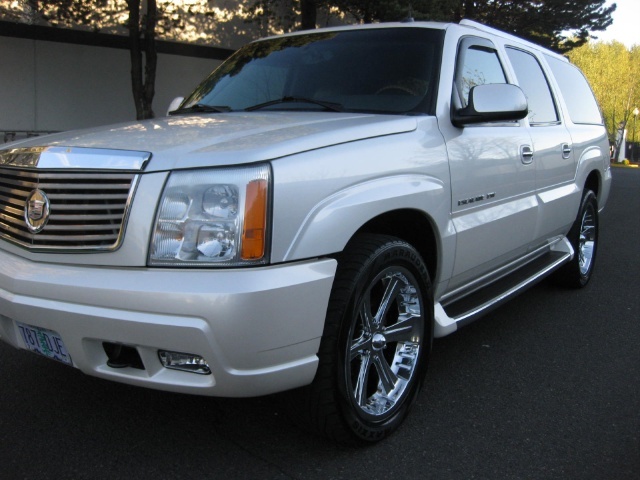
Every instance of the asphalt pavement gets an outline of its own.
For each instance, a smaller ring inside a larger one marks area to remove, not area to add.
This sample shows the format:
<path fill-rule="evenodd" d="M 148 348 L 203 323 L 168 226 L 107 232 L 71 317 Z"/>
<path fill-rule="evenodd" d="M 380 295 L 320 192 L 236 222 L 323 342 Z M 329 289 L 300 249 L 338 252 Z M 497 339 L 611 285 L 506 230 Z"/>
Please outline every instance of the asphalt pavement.
<path fill-rule="evenodd" d="M 477 322 L 448 337 L 436 341 L 424 390 L 404 426 L 394 436 L 375 446 L 360 449 L 340 448 L 297 427 L 291 420 L 283 395 L 254 399 L 219 399 L 172 394 L 117 384 L 86 376 L 72 368 L 0 344 L 0 478 L 7 479 L 378 479 L 588 479 L 619 480 L 640 478 L 640 229 L 640 169 L 615 168 L 611 199 L 601 217 L 600 245 L 594 278 L 585 290 L 560 290 L 545 282 Z"/>

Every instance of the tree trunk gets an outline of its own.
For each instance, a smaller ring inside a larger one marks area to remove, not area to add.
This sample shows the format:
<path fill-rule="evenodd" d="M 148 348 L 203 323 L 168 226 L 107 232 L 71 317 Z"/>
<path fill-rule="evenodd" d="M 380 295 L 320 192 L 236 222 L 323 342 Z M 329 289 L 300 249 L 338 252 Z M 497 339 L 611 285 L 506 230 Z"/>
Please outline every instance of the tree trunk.
<path fill-rule="evenodd" d="M 155 83 L 157 64 L 157 55 L 155 39 L 155 32 L 157 21 L 157 7 L 156 0 L 147 0 L 147 11 L 145 24 L 144 37 L 145 69 L 145 73 L 143 93 L 143 118 L 153 118 L 154 114 L 152 104 L 155 93 Z"/>
<path fill-rule="evenodd" d="M 474 19 L 475 20 L 476 13 L 475 8 L 475 1 L 473 0 L 465 0 L 463 9 L 464 13 L 464 18 L 470 19 Z"/>
<path fill-rule="evenodd" d="M 463 20 L 464 16 L 464 1 L 462 0 L 458 0 L 454 7 L 453 8 L 452 19 L 455 23 L 459 23 L 462 18 Z"/>
<path fill-rule="evenodd" d="M 300 0 L 301 20 L 301 25 L 300 30 L 310 30 L 316 28 L 317 16 L 317 5 L 316 0 Z"/>
<path fill-rule="evenodd" d="M 145 28 L 141 32 L 141 0 L 126 0 L 129 12 L 129 19 L 128 23 L 131 65 L 131 72 L 132 90 L 136 112 L 136 119 L 141 120 L 153 117 L 152 103 L 155 91 L 155 80 L 157 60 L 157 55 L 155 47 L 155 28 L 157 17 L 156 0 L 147 0 L 147 12 L 144 18 Z"/>
<path fill-rule="evenodd" d="M 619 159 L 619 155 L 620 151 L 623 141 L 624 133 L 631 115 L 631 104 L 633 96 L 633 89 L 630 89 L 628 98 L 625 109 L 624 108 L 623 118 L 618 127 L 616 134 L 615 150 L 616 158 Z M 624 158 L 627 152 L 622 152 Z M 622 133 L 618 136 L 618 132 Z M 615 115 L 614 117 L 614 123 L 615 121 Z"/>

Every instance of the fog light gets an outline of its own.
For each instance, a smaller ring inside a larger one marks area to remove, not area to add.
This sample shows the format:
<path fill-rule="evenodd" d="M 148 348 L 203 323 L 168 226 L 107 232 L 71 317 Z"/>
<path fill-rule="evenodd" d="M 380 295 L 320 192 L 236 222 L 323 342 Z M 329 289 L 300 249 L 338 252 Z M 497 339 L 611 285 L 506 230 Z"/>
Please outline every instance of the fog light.
<path fill-rule="evenodd" d="M 208 364 L 204 358 L 198 355 L 193 354 L 160 350 L 158 353 L 159 358 L 163 366 L 169 369 L 172 369 L 205 375 L 212 374 Z"/>

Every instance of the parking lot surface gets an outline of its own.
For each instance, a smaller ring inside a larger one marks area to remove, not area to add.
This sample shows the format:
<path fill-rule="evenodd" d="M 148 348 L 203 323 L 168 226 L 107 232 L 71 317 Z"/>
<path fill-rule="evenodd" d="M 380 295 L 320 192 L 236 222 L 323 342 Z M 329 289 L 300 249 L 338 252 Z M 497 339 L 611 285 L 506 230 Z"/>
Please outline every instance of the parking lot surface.
<path fill-rule="evenodd" d="M 611 198 L 601 218 L 600 250 L 594 278 L 584 291 L 559 290 L 545 282 L 481 320 L 448 337 L 436 341 L 427 379 L 418 403 L 401 429 L 386 441 L 365 449 L 344 449 L 301 429 L 292 422 L 284 395 L 253 399 L 218 399 L 179 395 L 126 386 L 88 377 L 73 369 L 0 344 L 0 476 L 9 479 L 96 479 L 100 478 L 161 479 L 371 479 L 392 478 L 475 479 L 638 479 L 640 467 L 640 169 L 615 169 Z"/>

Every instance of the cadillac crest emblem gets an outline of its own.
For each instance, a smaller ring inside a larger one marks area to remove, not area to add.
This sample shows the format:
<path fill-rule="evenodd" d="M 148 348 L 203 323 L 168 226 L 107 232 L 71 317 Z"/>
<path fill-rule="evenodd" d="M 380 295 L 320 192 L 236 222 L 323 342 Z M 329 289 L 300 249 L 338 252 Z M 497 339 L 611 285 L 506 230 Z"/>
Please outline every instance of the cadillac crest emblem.
<path fill-rule="evenodd" d="M 30 193 L 26 200 L 24 212 L 24 216 L 27 227 L 31 233 L 38 233 L 44 228 L 48 221 L 50 210 L 50 203 L 48 198 L 44 192 L 38 189 L 36 189 Z"/>

